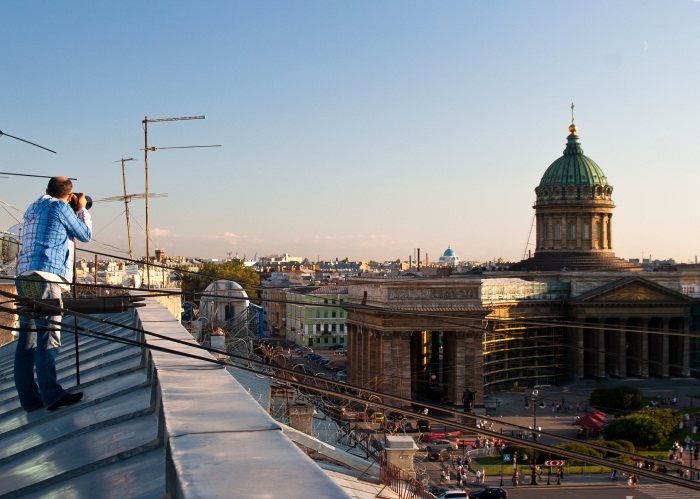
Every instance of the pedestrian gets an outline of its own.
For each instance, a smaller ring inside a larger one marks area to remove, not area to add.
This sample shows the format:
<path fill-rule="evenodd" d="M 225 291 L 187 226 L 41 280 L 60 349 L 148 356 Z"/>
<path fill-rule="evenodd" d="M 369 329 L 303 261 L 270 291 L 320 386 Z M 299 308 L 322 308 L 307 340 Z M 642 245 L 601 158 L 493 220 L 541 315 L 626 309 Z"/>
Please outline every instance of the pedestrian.
<path fill-rule="evenodd" d="M 479 470 L 477 470 L 475 474 L 476 476 L 475 483 L 477 483 L 477 484 L 481 482 L 481 471 Z"/>
<path fill-rule="evenodd" d="M 441 471 L 441 477 L 440 479 L 441 483 L 446 481 L 446 473 L 444 469 L 442 470 Z"/>
<path fill-rule="evenodd" d="M 486 472 L 485 474 L 485 469 L 483 466 L 480 471 L 481 473 L 481 483 L 484 484 L 485 482 Z"/>
<path fill-rule="evenodd" d="M 467 484 L 467 477 L 466 473 L 462 473 L 461 477 L 463 486 L 466 486 Z"/>
<path fill-rule="evenodd" d="M 16 287 L 18 295 L 33 300 L 58 299 L 60 303 L 62 289 L 72 281 L 74 248 L 73 239 L 88 243 L 92 235 L 91 217 L 86 208 L 88 200 L 84 194 L 74 195 L 72 182 L 67 177 L 54 177 L 49 180 L 46 193 L 29 206 L 25 213 L 21 246 L 16 271 Z M 61 316 L 54 312 L 36 317 L 19 316 L 19 333 L 14 362 L 14 378 L 21 406 L 28 413 L 43 407 L 51 411 L 77 403 L 84 397 L 82 392 L 71 393 L 63 389 L 57 380 L 56 363 L 60 346 L 60 326 Z M 36 366 L 36 382 L 34 376 Z"/>
<path fill-rule="evenodd" d="M 455 454 L 453 454 L 452 457 L 452 466 L 454 470 L 456 468 L 457 458 Z"/>

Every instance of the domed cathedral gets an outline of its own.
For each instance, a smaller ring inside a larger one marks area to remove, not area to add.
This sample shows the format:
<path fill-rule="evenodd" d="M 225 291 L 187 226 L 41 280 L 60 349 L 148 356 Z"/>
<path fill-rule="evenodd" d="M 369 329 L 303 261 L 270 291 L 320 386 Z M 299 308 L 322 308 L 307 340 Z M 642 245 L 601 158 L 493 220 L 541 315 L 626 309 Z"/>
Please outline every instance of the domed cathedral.
<path fill-rule="evenodd" d="M 443 254 L 439 259 L 439 264 L 441 265 L 455 267 L 459 265 L 460 259 L 459 257 L 452 248 L 449 244 L 448 247 Z"/>
<path fill-rule="evenodd" d="M 551 164 L 542 177 L 539 186 L 535 188 L 536 246 L 535 255 L 511 267 L 512 270 L 606 270 L 634 267 L 631 263 L 615 257 L 613 250 L 612 216 L 615 205 L 612 199 L 613 189 L 599 165 L 584 154 L 573 118 L 563 156 Z"/>

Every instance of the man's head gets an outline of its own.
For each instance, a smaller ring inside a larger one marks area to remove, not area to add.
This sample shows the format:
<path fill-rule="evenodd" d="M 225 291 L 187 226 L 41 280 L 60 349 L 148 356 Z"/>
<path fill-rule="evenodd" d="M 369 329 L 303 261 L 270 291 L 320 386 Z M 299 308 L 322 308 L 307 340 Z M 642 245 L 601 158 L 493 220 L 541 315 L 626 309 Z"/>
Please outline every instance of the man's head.
<path fill-rule="evenodd" d="M 69 198 L 72 193 L 73 187 L 71 180 L 66 177 L 62 177 L 53 177 L 49 180 L 48 185 L 46 190 L 46 194 L 55 198 L 65 200 Z"/>

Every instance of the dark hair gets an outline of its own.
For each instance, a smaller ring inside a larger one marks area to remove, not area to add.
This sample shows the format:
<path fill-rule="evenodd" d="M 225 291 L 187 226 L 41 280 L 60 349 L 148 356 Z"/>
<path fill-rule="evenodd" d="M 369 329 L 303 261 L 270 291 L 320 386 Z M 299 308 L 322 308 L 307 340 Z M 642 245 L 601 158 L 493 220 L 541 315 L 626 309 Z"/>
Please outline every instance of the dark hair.
<path fill-rule="evenodd" d="M 73 186 L 71 180 L 64 177 L 52 177 L 49 181 L 47 186 L 46 193 L 51 196 L 57 198 L 62 198 L 67 196 L 72 192 Z"/>

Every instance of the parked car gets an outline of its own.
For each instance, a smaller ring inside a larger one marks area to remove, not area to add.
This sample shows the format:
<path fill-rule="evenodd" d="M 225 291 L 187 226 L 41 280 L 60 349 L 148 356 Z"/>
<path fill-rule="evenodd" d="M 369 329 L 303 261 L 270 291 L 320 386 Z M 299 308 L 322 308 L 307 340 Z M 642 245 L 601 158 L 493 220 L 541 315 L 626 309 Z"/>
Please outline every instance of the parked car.
<path fill-rule="evenodd" d="M 436 496 L 439 499 L 444 499 L 463 498 L 467 498 L 467 490 L 451 489 L 453 490 L 446 490 Z"/>
<path fill-rule="evenodd" d="M 384 413 L 380 411 L 377 411 L 372 414 L 372 419 L 375 421 L 373 422 L 381 423 L 385 421 Z"/>
<path fill-rule="evenodd" d="M 338 349 L 333 352 L 333 355 L 339 356 L 343 355 L 347 355 L 347 349 L 343 348 L 342 349 Z"/>
<path fill-rule="evenodd" d="M 431 461 L 447 461 L 452 459 L 452 452 L 447 450 L 443 450 L 439 452 L 428 452 L 428 459 Z"/>
<path fill-rule="evenodd" d="M 387 419 L 396 421 L 400 421 L 406 418 L 405 414 L 400 412 L 394 411 L 392 411 L 387 414 Z"/>
<path fill-rule="evenodd" d="M 399 424 L 399 430 L 404 432 L 407 433 L 413 433 L 418 431 L 416 427 L 414 427 L 410 421 L 406 420 L 402 420 Z"/>
<path fill-rule="evenodd" d="M 491 487 L 487 487 L 481 490 L 470 492 L 468 496 L 469 499 L 507 499 L 508 495 L 507 491 L 501 488 Z"/>
<path fill-rule="evenodd" d="M 345 346 L 343 345 L 337 344 L 330 347 L 330 350 L 336 350 L 345 349 Z"/>
<path fill-rule="evenodd" d="M 417 428 L 419 432 L 426 433 L 430 433 L 431 431 L 431 426 L 429 421 L 421 419 L 417 421 Z"/>
<path fill-rule="evenodd" d="M 451 452 L 459 449 L 458 442 L 445 439 L 441 439 L 434 442 L 426 443 L 426 449 L 429 453 L 434 452 L 440 452 L 444 450 Z"/>

